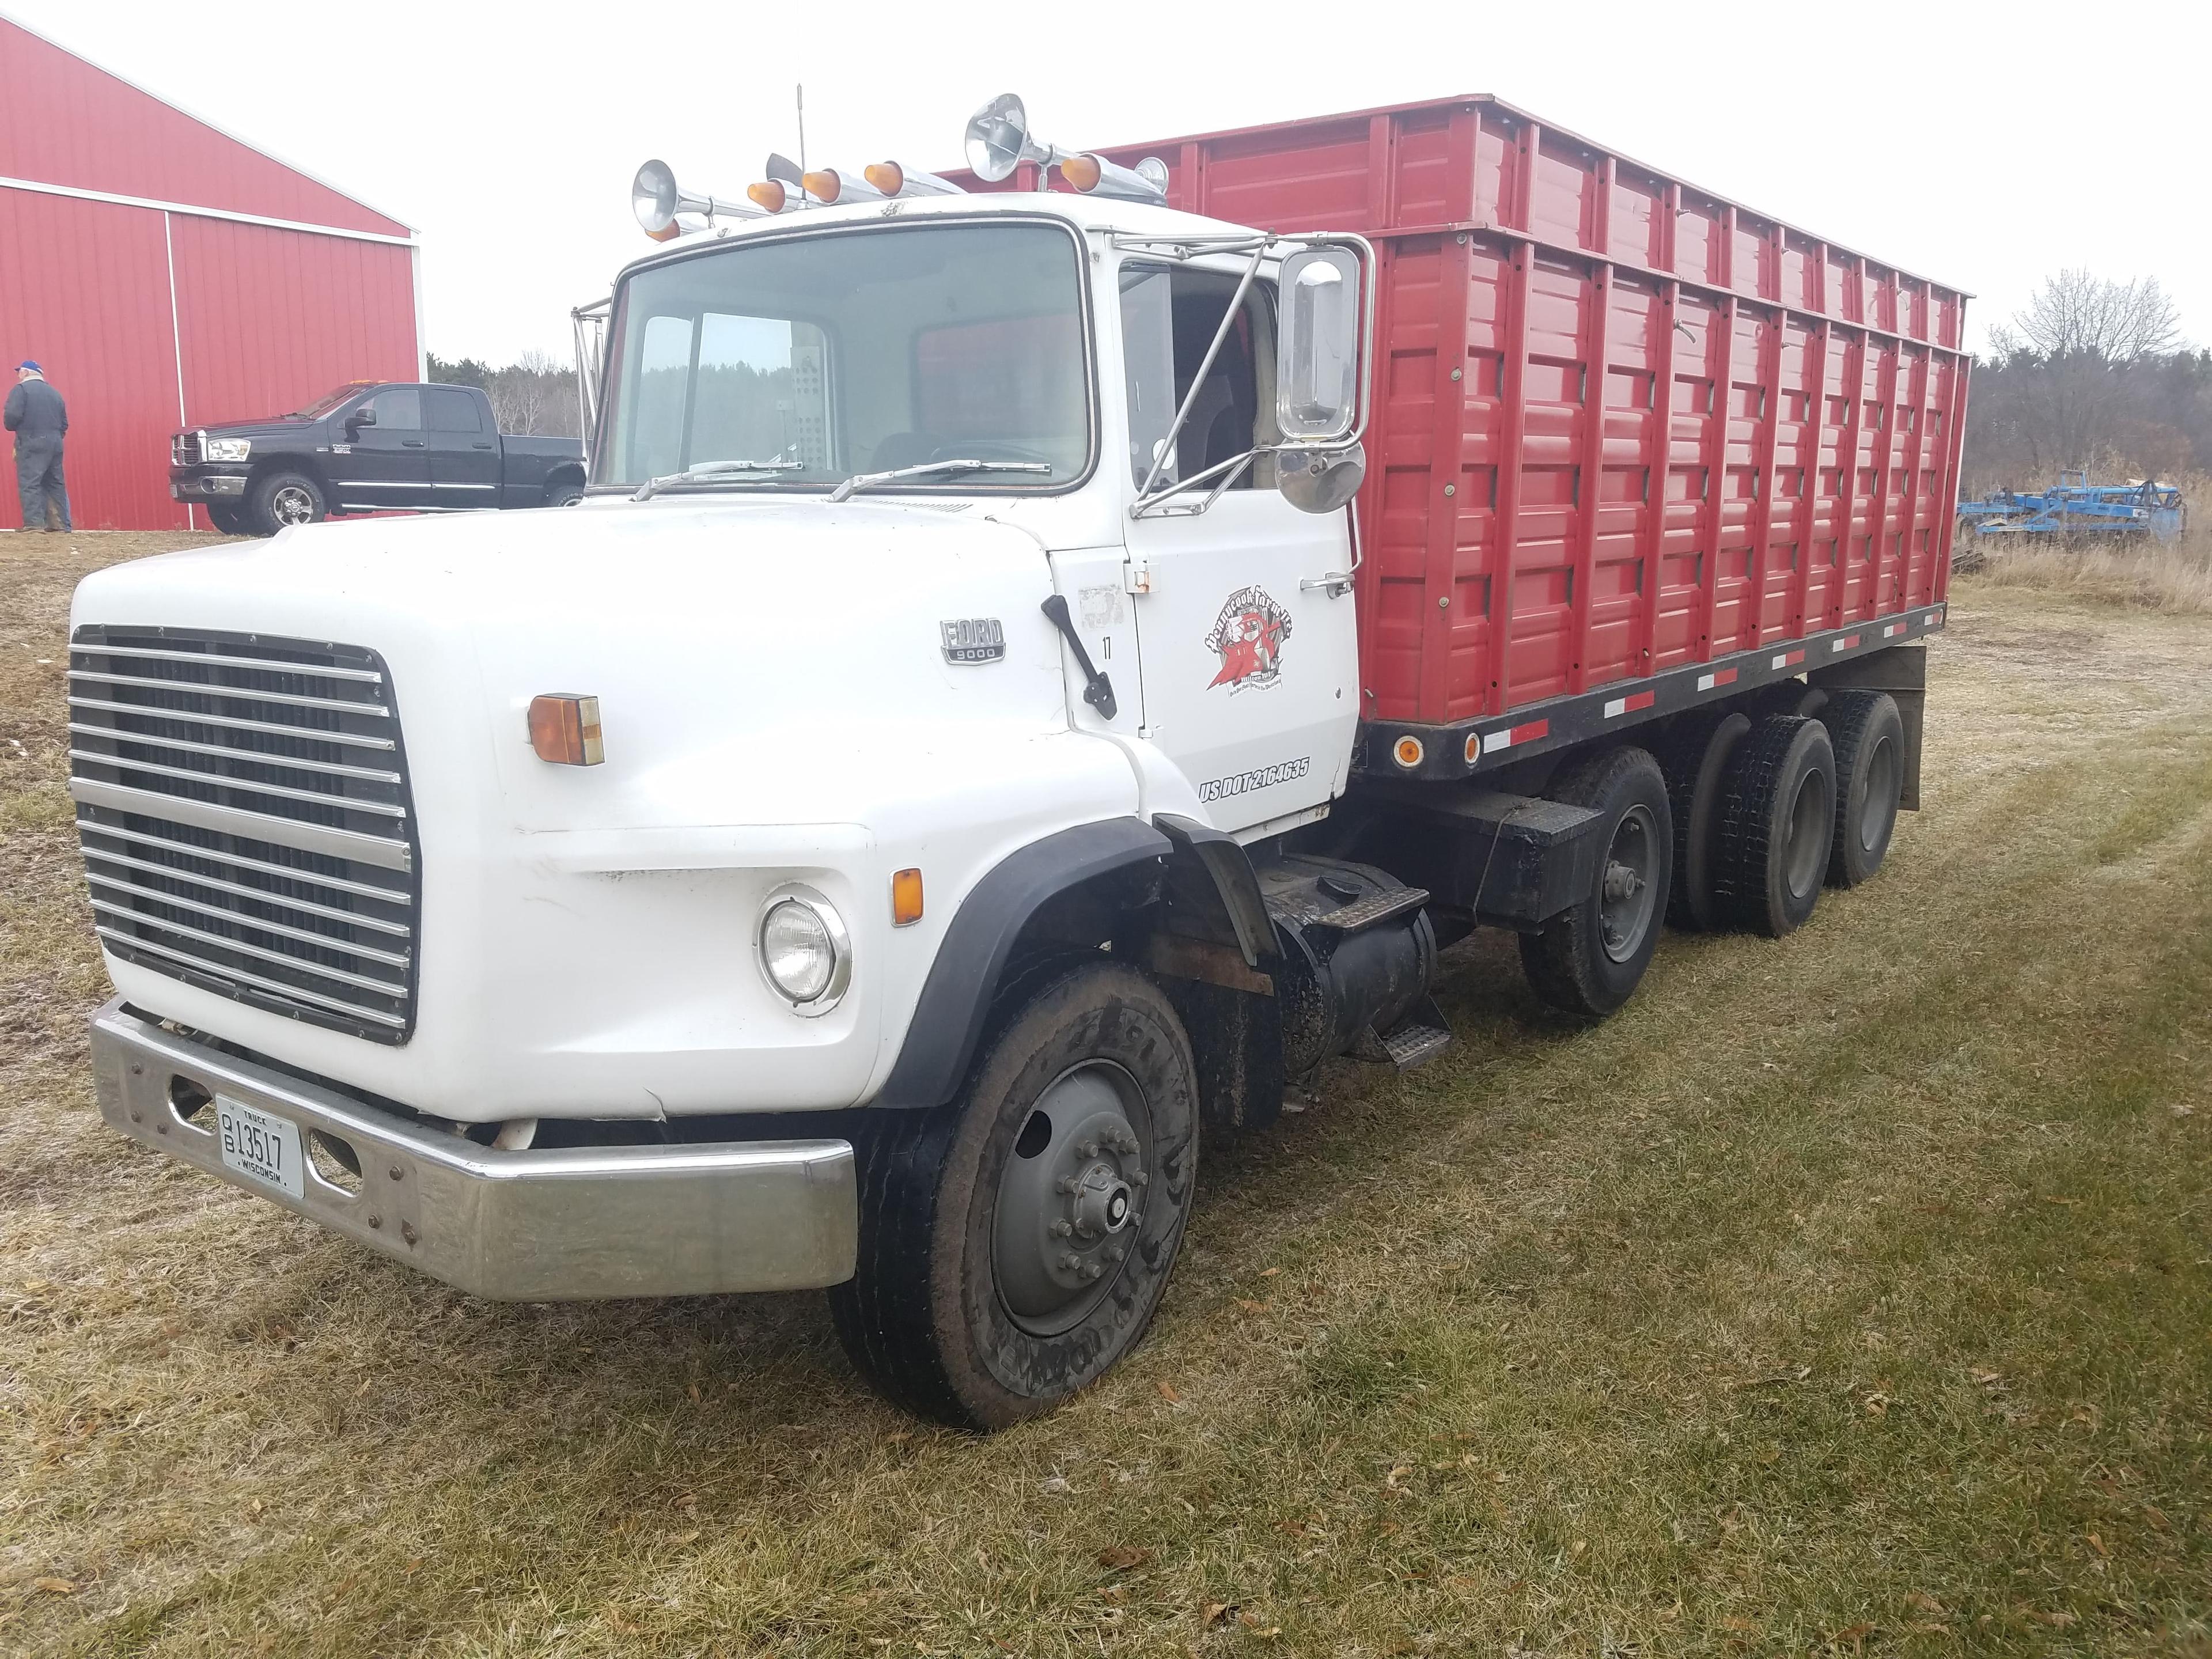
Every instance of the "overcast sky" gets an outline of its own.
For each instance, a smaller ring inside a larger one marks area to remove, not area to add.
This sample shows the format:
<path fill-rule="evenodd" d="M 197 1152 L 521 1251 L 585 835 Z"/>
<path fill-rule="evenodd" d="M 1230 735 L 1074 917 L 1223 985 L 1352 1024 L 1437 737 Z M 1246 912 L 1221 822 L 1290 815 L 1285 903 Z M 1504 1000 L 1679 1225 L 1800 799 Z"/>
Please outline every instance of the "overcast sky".
<path fill-rule="evenodd" d="M 1971 338 L 2020 307 L 2042 275 L 2075 264 L 2117 278 L 2154 276 L 2174 295 L 2192 341 L 2212 344 L 2212 133 L 2198 85 L 2212 57 L 2212 3 L 2139 1 L 2112 15 L 2081 6 L 1938 0 L 1820 6 L 1799 1 L 1419 6 L 1400 0 L 1241 4 L 776 6 L 657 0 L 503 5 L 477 0 L 226 0 L 214 6 L 115 0 L 0 0 L 0 11 L 418 228 L 424 242 L 425 342 L 433 352 L 506 362 L 531 347 L 569 354 L 568 308 L 605 292 L 621 264 L 650 249 L 631 219 L 627 185 L 640 161 L 663 156 L 687 186 L 737 196 L 771 149 L 796 152 L 792 85 L 804 80 L 811 163 L 955 165 L 968 112 L 1000 90 L 1023 94 L 1040 135 L 1066 146 L 1105 145 L 1453 94 L 1485 93 L 1859 252 L 1972 292 Z"/>

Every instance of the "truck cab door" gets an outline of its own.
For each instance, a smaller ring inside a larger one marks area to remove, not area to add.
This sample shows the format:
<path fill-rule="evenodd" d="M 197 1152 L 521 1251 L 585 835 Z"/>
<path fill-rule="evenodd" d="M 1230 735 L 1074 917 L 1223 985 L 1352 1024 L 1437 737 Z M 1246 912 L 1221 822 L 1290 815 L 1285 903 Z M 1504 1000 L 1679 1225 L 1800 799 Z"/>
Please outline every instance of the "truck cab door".
<path fill-rule="evenodd" d="M 458 387 L 429 386 L 423 389 L 422 398 L 433 505 L 445 509 L 494 507 L 501 505 L 501 451 L 499 438 L 485 417 L 486 402 L 475 392 Z"/>
<path fill-rule="evenodd" d="M 374 412 L 374 422 L 363 424 L 346 416 L 334 443 L 331 470 L 337 501 L 350 511 L 426 508 L 433 504 L 428 444 L 423 427 L 421 386 L 405 386 L 383 387 L 360 406 Z"/>
<path fill-rule="evenodd" d="M 1282 828 L 1314 815 L 1344 788 L 1358 718 L 1357 643 L 1352 599 L 1332 595 L 1317 580 L 1351 566 L 1346 516 L 1297 512 L 1275 489 L 1273 458 L 1259 457 L 1203 512 L 1212 483 L 1199 486 L 1127 525 L 1126 544 L 1143 678 L 1143 732 L 1184 772 L 1216 828 L 1231 832 Z M 1121 269 L 1120 306 L 1130 445 L 1117 464 L 1140 486 L 1218 330 L 1238 283 L 1234 274 L 1130 261 Z M 1273 437 L 1274 306 L 1269 284 L 1255 282 L 1206 374 L 1161 477 L 1185 479 Z"/>

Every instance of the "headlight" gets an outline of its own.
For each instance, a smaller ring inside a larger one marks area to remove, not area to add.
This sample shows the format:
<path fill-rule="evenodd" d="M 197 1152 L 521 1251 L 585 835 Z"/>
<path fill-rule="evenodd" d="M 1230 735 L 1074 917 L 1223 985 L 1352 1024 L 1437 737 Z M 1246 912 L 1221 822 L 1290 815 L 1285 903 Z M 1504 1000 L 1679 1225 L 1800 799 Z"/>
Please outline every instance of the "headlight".
<path fill-rule="evenodd" d="M 768 981 L 799 1014 L 811 1018 L 835 1007 L 849 983 L 851 967 L 850 938 L 837 912 L 827 900 L 805 889 L 783 888 L 772 894 L 763 912 L 758 939 L 761 965 Z"/>
<path fill-rule="evenodd" d="M 250 459 L 250 440 L 238 439 L 211 438 L 205 441 L 206 458 L 210 462 L 241 462 Z"/>

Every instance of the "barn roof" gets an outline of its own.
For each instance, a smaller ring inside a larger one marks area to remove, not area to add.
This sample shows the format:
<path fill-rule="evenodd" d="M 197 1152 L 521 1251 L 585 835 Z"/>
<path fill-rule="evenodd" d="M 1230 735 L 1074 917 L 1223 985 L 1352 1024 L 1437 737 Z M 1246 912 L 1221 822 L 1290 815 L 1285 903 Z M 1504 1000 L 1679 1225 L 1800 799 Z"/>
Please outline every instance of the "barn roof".
<path fill-rule="evenodd" d="M 220 216 L 279 221 L 378 238 L 411 239 L 412 228 L 7 18 L 0 21 L 0 186 L 44 186 L 67 193 L 122 198 L 166 207 L 204 210 Z"/>

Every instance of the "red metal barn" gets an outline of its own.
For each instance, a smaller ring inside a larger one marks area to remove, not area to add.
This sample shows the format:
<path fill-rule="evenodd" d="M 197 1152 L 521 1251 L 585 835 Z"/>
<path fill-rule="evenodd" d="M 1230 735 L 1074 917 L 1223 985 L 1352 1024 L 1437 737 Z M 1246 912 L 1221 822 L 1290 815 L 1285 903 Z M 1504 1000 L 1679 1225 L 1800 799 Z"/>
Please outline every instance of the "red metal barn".
<path fill-rule="evenodd" d="M 179 426 L 289 410 L 347 380 L 420 378 L 419 248 L 410 228 L 3 18 L 0 24 L 0 368 L 36 359 L 70 404 L 67 483 L 78 528 L 207 528 L 204 516 L 168 499 L 168 437 Z M 21 525 L 10 469 L 0 494 L 0 527 Z"/>

